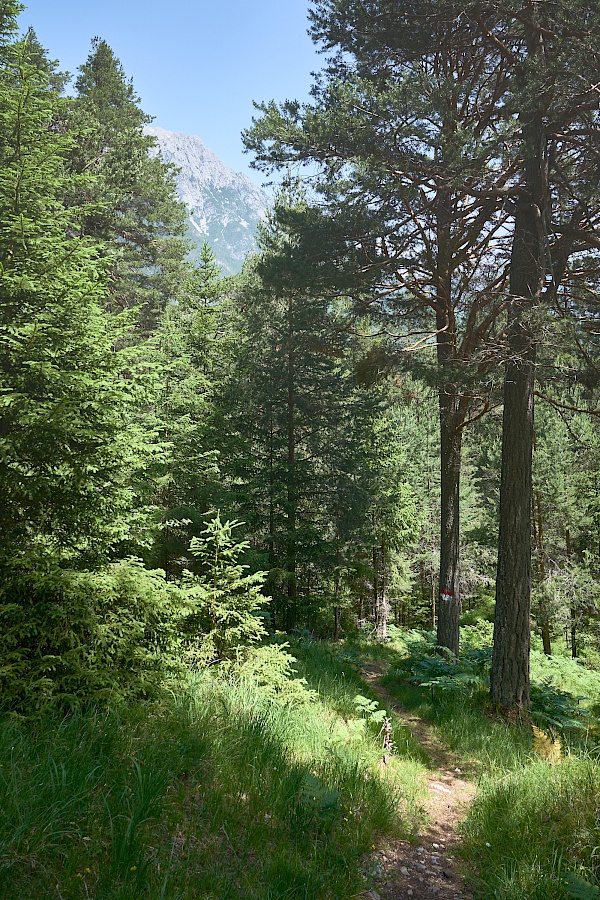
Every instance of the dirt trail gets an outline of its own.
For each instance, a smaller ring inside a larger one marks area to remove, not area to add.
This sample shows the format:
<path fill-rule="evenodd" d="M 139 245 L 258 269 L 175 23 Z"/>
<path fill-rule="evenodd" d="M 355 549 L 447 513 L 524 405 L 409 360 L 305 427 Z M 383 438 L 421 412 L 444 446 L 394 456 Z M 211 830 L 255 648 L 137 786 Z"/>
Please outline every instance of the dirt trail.
<path fill-rule="evenodd" d="M 454 860 L 454 849 L 458 840 L 457 827 L 475 793 L 475 785 L 462 777 L 460 760 L 437 740 L 430 726 L 401 707 L 378 681 L 385 670 L 383 664 L 371 663 L 363 667 L 362 676 L 371 688 L 411 731 L 429 758 L 431 767 L 427 776 L 428 796 L 424 804 L 429 820 L 420 833 L 417 842 L 394 841 L 382 846 L 372 855 L 370 869 L 376 887 L 362 894 L 363 900 L 431 900 L 471 900 L 472 896 L 458 872 Z"/>

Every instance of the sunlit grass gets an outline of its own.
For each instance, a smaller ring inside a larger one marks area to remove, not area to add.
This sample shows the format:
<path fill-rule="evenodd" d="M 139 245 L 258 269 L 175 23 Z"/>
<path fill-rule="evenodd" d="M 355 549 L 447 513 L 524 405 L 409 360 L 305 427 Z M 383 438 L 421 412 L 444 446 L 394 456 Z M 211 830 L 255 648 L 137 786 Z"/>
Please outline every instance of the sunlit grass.
<path fill-rule="evenodd" d="M 598 799 L 600 795 L 600 769 L 593 760 L 572 758 L 559 765 L 553 766 L 542 760 L 532 760 L 524 769 L 516 770 L 500 779 L 487 777 L 482 781 L 476 798 L 464 825 L 464 852 L 476 863 L 478 896 L 506 900 L 561 898 L 570 897 L 561 878 L 561 873 L 568 871 L 587 881 L 595 881 L 599 873 L 597 857 L 600 840 L 600 825 L 598 821 Z"/>
<path fill-rule="evenodd" d="M 568 729 L 559 736 L 560 747 L 554 755 L 560 762 L 554 765 L 536 755 L 531 724 L 511 725 L 493 714 L 485 688 L 475 686 L 471 693 L 448 688 L 420 687 L 407 681 L 407 667 L 392 665 L 385 680 L 388 689 L 407 708 L 429 721 L 440 739 L 463 760 L 463 769 L 478 781 L 477 795 L 463 825 L 464 841 L 462 852 L 475 874 L 476 896 L 484 900 L 562 900 L 566 898 L 600 896 L 594 886 L 600 879 L 600 768 L 598 764 L 598 722 L 593 718 L 583 718 L 579 730 Z M 587 696 L 592 703 L 597 697 L 599 674 L 566 657 L 545 658 L 541 653 L 533 652 L 532 673 L 537 680 L 573 694 Z M 411 636 L 404 640 L 401 635 L 394 641 L 399 661 L 411 651 Z M 565 876 L 572 879 L 571 889 L 564 883 Z"/>
<path fill-rule="evenodd" d="M 108 712 L 90 711 L 65 718 L 49 715 L 32 722 L 3 721 L 0 730 L 0 895 L 16 900 L 55 896 L 67 900 L 92 897 L 104 900 L 227 898 L 346 898 L 365 888 L 360 862 L 381 836 L 410 836 L 420 823 L 421 765 L 410 753 L 395 756 L 387 767 L 381 764 L 381 738 L 368 722 L 361 721 L 352 700 L 362 685 L 333 657 L 319 661 L 323 678 L 320 692 L 292 705 L 275 702 L 252 683 L 202 676 L 176 687 L 171 696 L 151 705 L 125 706 Z"/>

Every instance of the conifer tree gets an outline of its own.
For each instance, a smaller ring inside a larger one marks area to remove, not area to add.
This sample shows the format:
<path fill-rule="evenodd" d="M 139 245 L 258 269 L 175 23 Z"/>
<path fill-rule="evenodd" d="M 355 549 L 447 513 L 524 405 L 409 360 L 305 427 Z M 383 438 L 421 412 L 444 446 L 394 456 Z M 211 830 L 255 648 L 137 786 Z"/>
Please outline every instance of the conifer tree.
<path fill-rule="evenodd" d="M 590 277 L 590 253 L 598 248 L 597 153 L 597 10 L 589 0 L 577 4 L 579 25 L 572 25 L 573 4 L 467 3 L 420 1 L 416 4 L 372 3 L 320 0 L 312 13 L 313 34 L 330 54 L 325 72 L 315 83 L 312 104 L 267 104 L 245 141 L 266 168 L 310 161 L 318 164 L 324 180 L 317 186 L 327 218 L 322 230 L 321 272 L 332 272 L 323 262 L 327 253 L 345 274 L 336 289 L 371 271 L 386 311 L 432 308 L 438 353 L 442 463 L 441 589 L 438 641 L 456 650 L 459 604 L 451 601 L 458 569 L 458 488 L 460 437 L 467 422 L 485 411 L 488 402 L 464 376 L 468 359 L 476 364 L 472 375 L 481 376 L 500 352 L 508 356 L 504 390 L 504 444 L 497 589 L 498 600 L 492 694 L 499 707 L 523 709 L 528 704 L 531 460 L 536 331 L 531 314 L 569 294 L 573 280 Z M 507 305 L 506 346 L 499 316 Z"/>
<path fill-rule="evenodd" d="M 123 392 L 118 381 L 112 349 L 117 333 L 100 308 L 105 292 L 105 269 L 97 243 L 77 235 L 82 213 L 77 207 L 65 208 L 62 199 L 67 191 L 64 162 L 74 143 L 69 135 L 59 135 L 52 126 L 57 114 L 58 95 L 49 86 L 48 70 L 37 67 L 27 39 L 3 43 L 0 56 L 0 273 L 1 285 L 0 338 L 1 405 L 0 418 L 0 488 L 3 498 L 0 522 L 5 553 L 37 545 L 93 554 L 104 551 L 120 530 L 125 493 L 122 482 L 123 443 L 119 446 Z M 12 20 L 5 17 L 2 23 L 5 36 L 11 34 Z"/>
<path fill-rule="evenodd" d="M 504 279 L 503 263 L 489 264 L 491 254 L 507 254 L 503 237 L 506 214 L 493 187 L 501 188 L 503 174 L 494 167 L 500 136 L 495 133 L 493 115 L 486 121 L 497 87 L 488 80 L 473 49 L 473 24 L 454 14 L 452 5 L 423 1 L 407 9 L 383 0 L 374 4 L 323 0 L 314 6 L 312 35 L 329 53 L 326 69 L 314 85 L 312 103 L 261 104 L 262 115 L 245 135 L 246 145 L 257 154 L 257 165 L 269 169 L 304 161 L 318 166 L 315 209 L 304 230 L 317 232 L 305 237 L 300 252 L 313 257 L 312 277 L 334 292 L 345 291 L 355 298 L 356 311 L 378 316 L 385 332 L 399 332 L 392 356 L 406 358 L 409 346 L 435 346 L 435 370 L 427 376 L 438 387 L 441 495 L 438 642 L 458 654 L 460 605 L 459 554 L 459 504 L 462 435 L 469 422 L 489 408 L 491 380 L 481 383 L 488 364 L 482 352 L 501 312 L 504 300 L 497 291 Z"/>
<path fill-rule="evenodd" d="M 76 92 L 68 117 L 68 127 L 78 134 L 77 145 L 71 156 L 72 186 L 75 203 L 85 200 L 90 210 L 81 224 L 82 233 L 103 241 L 106 247 L 105 253 L 110 262 L 110 285 L 109 306 L 112 310 L 135 309 L 137 322 L 143 334 L 155 329 L 169 299 L 176 297 L 186 273 L 185 208 L 176 198 L 172 166 L 164 163 L 154 151 L 155 139 L 144 134 L 144 126 L 152 120 L 141 109 L 131 81 L 127 80 L 122 65 L 104 39 L 95 38 L 87 61 L 81 66 L 75 84 Z M 85 176 L 82 184 L 77 183 L 80 176 Z"/>
<path fill-rule="evenodd" d="M 177 303 L 169 304 L 163 316 L 160 328 L 152 343 L 155 348 L 156 386 L 156 427 L 167 450 L 158 482 L 157 497 L 162 523 L 152 551 L 154 561 L 170 572 L 194 564 L 187 551 L 191 540 L 203 526 L 208 511 L 227 506 L 219 472 L 219 450 L 223 447 L 221 418 L 223 413 L 218 404 L 218 394 L 229 375 L 236 356 L 237 322 L 231 298 L 234 280 L 222 278 L 214 256 L 208 245 L 204 243 L 198 264 L 192 268 L 181 286 Z"/>

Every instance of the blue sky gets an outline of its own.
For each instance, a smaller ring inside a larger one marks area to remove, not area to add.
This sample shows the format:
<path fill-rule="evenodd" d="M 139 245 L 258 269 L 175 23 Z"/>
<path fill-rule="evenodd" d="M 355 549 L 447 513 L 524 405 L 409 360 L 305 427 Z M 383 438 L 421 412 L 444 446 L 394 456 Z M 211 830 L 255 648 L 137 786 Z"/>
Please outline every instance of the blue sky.
<path fill-rule="evenodd" d="M 249 169 L 250 156 L 243 154 L 239 132 L 250 124 L 253 113 L 252 100 L 307 99 L 311 80 L 310 73 L 323 65 L 307 33 L 308 0 L 150 0 L 25 0 L 26 8 L 19 19 L 23 29 L 32 24 L 51 57 L 60 60 L 61 68 L 74 73 L 89 53 L 91 39 L 96 35 L 107 40 L 121 61 L 128 76 L 132 78 L 144 111 L 155 117 L 155 124 L 171 130 L 198 135 L 226 164 L 249 175 L 258 184 L 264 176 Z"/>

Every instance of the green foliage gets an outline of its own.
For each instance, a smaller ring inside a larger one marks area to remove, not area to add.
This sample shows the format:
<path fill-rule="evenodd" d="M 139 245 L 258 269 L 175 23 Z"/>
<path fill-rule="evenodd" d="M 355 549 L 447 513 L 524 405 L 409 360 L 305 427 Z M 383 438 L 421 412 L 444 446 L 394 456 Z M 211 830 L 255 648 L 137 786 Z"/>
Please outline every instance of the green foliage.
<path fill-rule="evenodd" d="M 561 878 L 566 888 L 568 895 L 576 900 L 593 900 L 600 896 L 600 888 L 593 885 L 584 879 L 571 872 L 561 874 Z"/>
<path fill-rule="evenodd" d="M 431 634 L 403 640 L 408 652 L 406 657 L 395 665 L 390 677 L 404 678 L 407 682 L 430 691 L 432 698 L 439 692 L 455 698 L 469 698 L 481 704 L 485 703 L 489 686 L 489 671 L 491 659 L 491 646 L 492 624 L 482 621 L 477 625 L 463 628 L 465 637 L 460 656 L 458 660 L 445 653 L 441 655 Z M 531 684 L 531 718 L 538 725 L 553 734 L 574 731 L 585 731 L 590 722 L 590 712 L 579 704 L 584 698 L 562 690 L 552 683 L 552 678 L 547 669 L 540 668 L 540 673 L 545 680 Z M 573 661 L 565 660 L 567 667 L 578 667 Z"/>
<path fill-rule="evenodd" d="M 0 488 L 3 498 L 0 522 L 5 553 L 40 542 L 74 555 L 83 551 L 101 555 L 122 531 L 128 497 L 121 468 L 127 440 L 124 415 L 127 386 L 118 377 L 118 356 L 113 351 L 120 331 L 101 311 L 106 285 L 100 246 L 92 241 L 75 237 L 84 211 L 80 206 L 65 207 L 64 196 L 67 186 L 65 159 L 73 145 L 72 135 L 61 135 L 52 123 L 61 110 L 59 98 L 49 85 L 47 72 L 32 65 L 26 39 L 4 47 L 0 58 L 0 278 L 2 299 L 0 308 Z"/>
<path fill-rule="evenodd" d="M 372 700 L 362 695 L 356 695 L 354 698 L 354 704 L 358 712 L 370 721 L 377 724 L 381 724 L 381 723 L 388 713 L 385 709 L 380 709 L 378 701 Z"/>
<path fill-rule="evenodd" d="M 564 898 L 583 895 L 587 897 L 597 896 L 595 888 L 585 882 L 598 880 L 594 848 L 598 845 L 597 799 L 600 782 L 600 768 L 590 760 L 572 758 L 554 766 L 540 760 L 518 769 L 501 779 L 484 778 L 464 825 L 465 851 L 478 862 L 478 894 L 483 898 L 501 898 L 511 900 L 526 897 L 541 900 L 546 897 Z"/>
<path fill-rule="evenodd" d="M 305 775 L 302 785 L 299 802 L 302 809 L 304 820 L 309 822 L 319 830 L 325 829 L 331 826 L 340 813 L 340 803 L 341 795 L 339 791 L 328 788 L 317 778 L 309 772 Z"/>
<path fill-rule="evenodd" d="M 415 640 L 408 642 L 409 655 L 394 668 L 399 673 L 403 673 L 409 683 L 415 684 L 422 688 L 430 689 L 433 694 L 436 690 L 471 697 L 487 690 L 487 676 L 491 655 L 489 648 L 477 649 L 470 647 L 463 651 L 458 661 L 447 649 L 437 647 L 434 636 L 428 633 L 424 639 L 420 636 Z"/>
<path fill-rule="evenodd" d="M 267 633 L 259 612 L 266 602 L 261 590 L 265 577 L 263 572 L 247 573 L 248 566 L 241 564 L 238 559 L 248 546 L 248 541 L 235 541 L 233 530 L 243 524 L 234 520 L 222 522 L 218 513 L 191 544 L 190 549 L 198 561 L 202 575 L 196 576 L 188 574 L 183 583 L 189 599 L 194 605 L 194 613 L 188 618 L 187 629 L 201 636 L 199 644 L 192 644 L 189 652 L 193 661 L 204 664 L 238 656 L 243 646 L 257 642 Z"/>
<path fill-rule="evenodd" d="M 573 730 L 585 730 L 589 725 L 591 717 L 588 710 L 579 706 L 579 702 L 586 698 L 576 697 L 557 688 L 548 680 L 540 684 L 533 682 L 531 686 L 531 716 L 533 721 L 541 727 L 552 734 Z"/>
<path fill-rule="evenodd" d="M 182 593 L 173 585 L 168 583 L 162 571 L 149 571 L 137 560 L 120 561 L 94 573 L 62 569 L 51 559 L 33 558 L 6 562 L 0 571 L 0 682 L 3 701 L 8 708 L 21 711 L 43 708 L 54 702 L 62 706 L 76 706 L 92 701 L 111 701 L 148 695 L 156 692 L 169 667 L 173 667 L 178 623 L 182 615 Z"/>
<path fill-rule="evenodd" d="M 307 704 L 316 697 L 315 692 L 308 689 L 306 679 L 295 677 L 296 669 L 296 660 L 286 649 L 290 645 L 284 642 L 279 644 L 273 643 L 238 650 L 237 659 L 228 667 L 223 667 L 225 671 L 229 671 L 232 677 L 242 680 L 246 679 L 260 687 L 262 693 L 276 703 L 283 704 Z"/>
<path fill-rule="evenodd" d="M 153 138 L 144 134 L 143 128 L 152 118 L 141 110 L 132 84 L 126 77 L 122 66 L 105 40 L 94 38 L 89 57 L 81 67 L 75 84 L 76 96 L 68 103 L 67 126 L 78 138 L 70 156 L 71 186 L 69 200 L 79 203 L 83 194 L 87 202 L 87 213 L 81 224 L 81 233 L 102 241 L 102 254 L 111 272 L 111 291 L 108 305 L 114 311 L 134 309 L 139 333 L 143 334 L 155 328 L 168 301 L 176 296 L 188 269 L 184 259 L 189 245 L 182 239 L 187 225 L 185 208 L 176 198 L 173 168 L 149 153 L 155 143 Z M 81 175 L 93 172 L 93 178 L 81 181 Z"/>
<path fill-rule="evenodd" d="M 379 835 L 411 834 L 420 818 L 414 801 L 421 796 L 418 778 L 421 771 L 409 758 L 384 778 L 378 765 L 370 765 L 371 739 L 367 736 L 348 743 L 344 759 L 331 753 L 326 738 L 339 718 L 324 696 L 300 707 L 273 704 L 271 694 L 246 681 L 211 678 L 205 673 L 160 701 L 123 705 L 101 713 L 90 710 L 63 718 L 50 708 L 34 722 L 0 720 L 0 892 L 14 900 L 51 896 L 58 891 L 67 900 L 88 896 L 118 900 L 194 900 L 199 897 L 235 898 L 240 895 L 265 900 L 274 896 L 303 896 L 316 900 L 350 896 L 362 889 L 361 863 Z"/>

